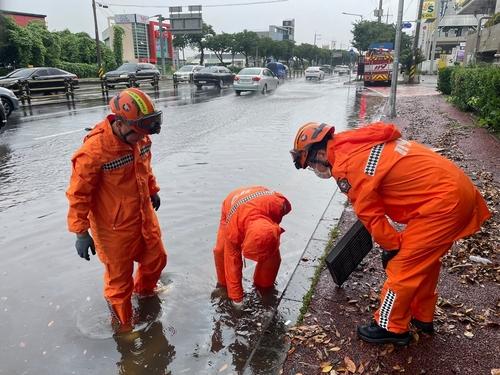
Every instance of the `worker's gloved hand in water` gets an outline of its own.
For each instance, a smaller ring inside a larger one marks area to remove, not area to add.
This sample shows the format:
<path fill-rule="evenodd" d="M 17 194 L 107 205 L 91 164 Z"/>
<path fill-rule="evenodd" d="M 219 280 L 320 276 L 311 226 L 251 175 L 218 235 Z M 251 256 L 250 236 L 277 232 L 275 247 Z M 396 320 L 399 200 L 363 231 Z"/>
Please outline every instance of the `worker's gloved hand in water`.
<path fill-rule="evenodd" d="M 156 193 L 150 197 L 151 199 L 152 205 L 156 212 L 159 208 L 161 203 L 160 196 Z"/>
<path fill-rule="evenodd" d="M 95 245 L 93 240 L 88 231 L 85 232 L 76 234 L 77 238 L 75 245 L 77 251 L 79 256 L 82 258 L 86 259 L 88 262 L 90 259 L 89 252 L 89 248 L 90 248 L 93 255 L 95 255 L 96 254 L 95 249 Z"/>
<path fill-rule="evenodd" d="M 237 301 L 231 300 L 231 303 L 234 309 L 238 311 L 241 311 L 243 307 L 244 303 L 243 304 L 243 300 Z"/>
<path fill-rule="evenodd" d="M 395 249 L 397 250 L 382 250 L 381 257 L 383 268 L 385 270 L 389 261 L 395 256 L 396 256 L 399 251 L 399 249 Z"/>

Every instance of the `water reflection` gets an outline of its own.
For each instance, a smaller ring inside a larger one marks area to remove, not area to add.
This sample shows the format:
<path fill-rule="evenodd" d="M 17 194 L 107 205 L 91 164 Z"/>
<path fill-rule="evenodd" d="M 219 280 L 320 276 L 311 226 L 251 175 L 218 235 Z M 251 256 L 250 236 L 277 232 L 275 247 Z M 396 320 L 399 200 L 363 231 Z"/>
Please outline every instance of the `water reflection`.
<path fill-rule="evenodd" d="M 355 128 L 362 124 L 373 122 L 378 120 L 381 116 L 383 107 L 387 100 L 386 98 L 372 94 L 362 86 L 357 85 L 348 88 L 347 95 L 348 98 L 346 108 L 347 114 L 347 124 L 349 128 Z"/>
<path fill-rule="evenodd" d="M 228 298 L 226 289 L 222 287 L 218 287 L 211 293 L 211 303 L 215 310 L 213 317 L 213 329 L 210 344 L 210 353 L 217 354 L 219 358 L 224 357 L 225 350 L 230 354 L 232 370 L 238 374 L 242 374 L 248 366 L 254 350 L 256 342 L 265 330 L 272 318 L 275 310 L 279 302 L 279 293 L 274 287 L 265 289 L 255 288 L 245 295 L 243 309 L 235 309 Z M 221 371 L 228 367 L 229 363 L 219 363 L 215 371 Z"/>
<path fill-rule="evenodd" d="M 162 322 L 159 319 L 162 309 L 162 302 L 158 296 L 138 299 L 138 305 L 135 314 L 137 321 L 137 325 L 146 324 L 144 329 L 125 334 L 115 335 L 113 337 L 116 343 L 117 351 L 121 354 L 121 358 L 117 365 L 119 375 L 140 374 L 171 374 L 167 367 L 175 357 L 176 352 L 174 346 L 169 343 L 165 335 Z"/>

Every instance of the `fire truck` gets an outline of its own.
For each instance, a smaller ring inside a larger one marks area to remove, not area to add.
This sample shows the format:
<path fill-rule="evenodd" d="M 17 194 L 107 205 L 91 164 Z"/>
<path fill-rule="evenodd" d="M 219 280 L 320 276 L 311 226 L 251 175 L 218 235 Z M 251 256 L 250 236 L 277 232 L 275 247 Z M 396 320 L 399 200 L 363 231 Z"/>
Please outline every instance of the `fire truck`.
<path fill-rule="evenodd" d="M 364 67 L 363 76 L 365 86 L 367 86 L 376 83 L 382 83 L 390 85 L 391 83 L 394 55 L 393 57 L 393 43 L 372 43 L 368 50 L 362 58 L 362 62 Z"/>

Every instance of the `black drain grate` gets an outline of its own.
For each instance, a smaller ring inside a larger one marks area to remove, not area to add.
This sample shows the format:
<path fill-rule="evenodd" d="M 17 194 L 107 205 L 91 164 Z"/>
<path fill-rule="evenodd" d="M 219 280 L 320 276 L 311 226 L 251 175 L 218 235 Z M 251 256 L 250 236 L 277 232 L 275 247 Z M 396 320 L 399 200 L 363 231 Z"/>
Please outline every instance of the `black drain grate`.
<path fill-rule="evenodd" d="M 356 268 L 373 247 L 372 239 L 370 234 L 359 220 L 349 229 L 349 230 L 331 251 L 326 258 L 326 263 L 335 283 L 340 286 L 346 281 L 349 276 Z"/>

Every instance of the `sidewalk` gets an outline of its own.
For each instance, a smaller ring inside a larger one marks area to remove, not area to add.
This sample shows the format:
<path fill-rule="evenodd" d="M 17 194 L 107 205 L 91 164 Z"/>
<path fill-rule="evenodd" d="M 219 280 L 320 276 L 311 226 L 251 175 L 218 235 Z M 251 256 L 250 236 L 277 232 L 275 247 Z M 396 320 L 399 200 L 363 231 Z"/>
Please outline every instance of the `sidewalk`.
<path fill-rule="evenodd" d="M 377 247 L 366 257 L 360 267 L 340 289 L 335 285 L 327 269 L 323 268 L 312 296 L 310 305 L 302 324 L 288 330 L 288 355 L 279 373 L 289 375 L 304 374 L 389 374 L 396 373 L 421 374 L 500 374 L 500 353 L 498 347 L 500 312 L 499 292 L 500 272 L 499 260 L 500 244 L 500 142 L 484 129 L 474 127 L 471 116 L 455 109 L 439 94 L 416 96 L 416 91 L 433 91 L 431 85 L 424 85 L 417 90 L 406 89 L 409 95 L 398 95 L 398 116 L 395 122 L 401 129 L 404 137 L 438 148 L 440 152 L 464 169 L 481 191 L 494 215 L 478 234 L 466 240 L 459 241 L 444 259 L 438 289 L 440 297 L 435 317 L 436 333 L 432 336 L 414 333 L 412 342 L 408 347 L 380 346 L 364 343 L 356 337 L 356 326 L 370 322 L 373 313 L 379 305 L 379 291 L 385 277 Z M 356 219 L 349 205 L 343 212 L 338 224 L 339 239 Z M 488 259 L 494 263 L 486 266 L 470 259 L 471 254 Z"/>

